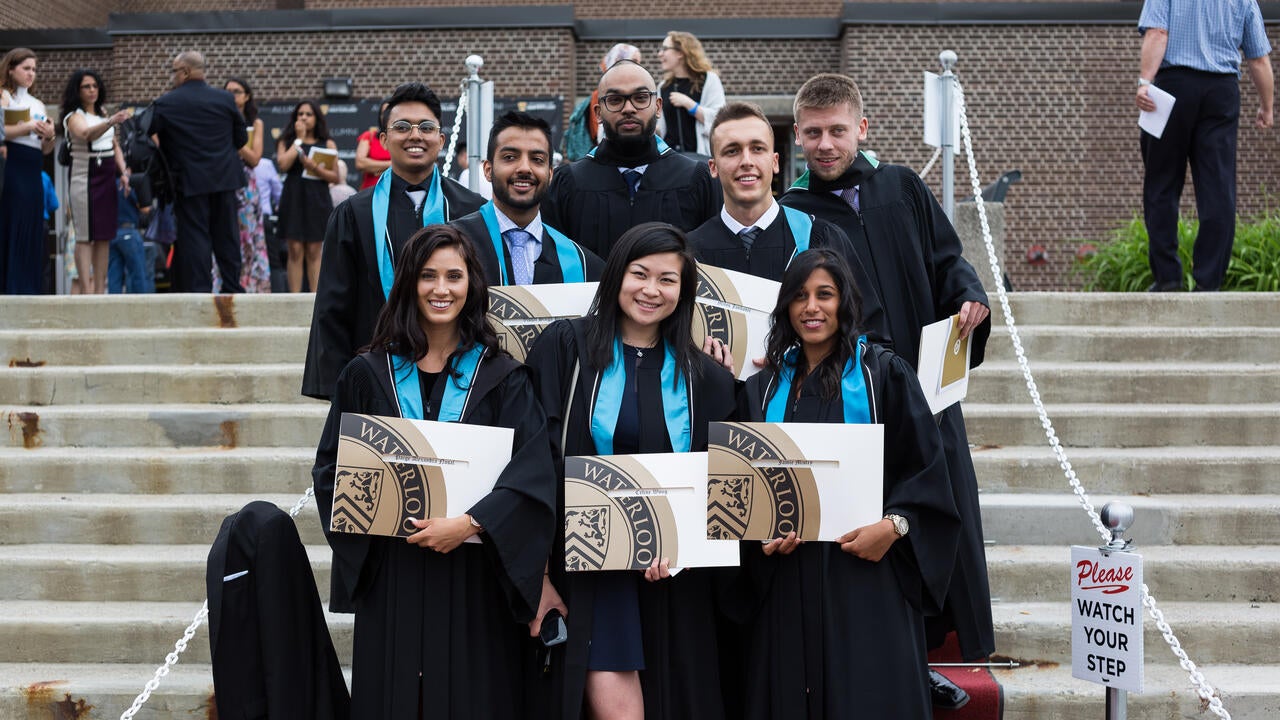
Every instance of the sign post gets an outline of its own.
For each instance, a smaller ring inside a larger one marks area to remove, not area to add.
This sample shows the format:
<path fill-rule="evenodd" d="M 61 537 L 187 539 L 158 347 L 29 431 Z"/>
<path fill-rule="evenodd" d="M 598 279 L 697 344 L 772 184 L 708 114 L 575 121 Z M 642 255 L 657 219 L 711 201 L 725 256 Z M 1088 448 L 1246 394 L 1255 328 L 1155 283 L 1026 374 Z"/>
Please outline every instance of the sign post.
<path fill-rule="evenodd" d="M 1101 520 L 1112 532 L 1112 541 L 1101 547 L 1073 546 L 1071 578 L 1072 634 L 1072 677 L 1104 685 L 1107 689 L 1107 720 L 1125 720 L 1127 716 L 1127 692 L 1142 692 L 1144 659 L 1142 617 L 1142 557 L 1130 551 L 1131 543 L 1121 537 L 1133 521 L 1133 509 L 1126 505 L 1111 502 L 1102 509 Z"/>

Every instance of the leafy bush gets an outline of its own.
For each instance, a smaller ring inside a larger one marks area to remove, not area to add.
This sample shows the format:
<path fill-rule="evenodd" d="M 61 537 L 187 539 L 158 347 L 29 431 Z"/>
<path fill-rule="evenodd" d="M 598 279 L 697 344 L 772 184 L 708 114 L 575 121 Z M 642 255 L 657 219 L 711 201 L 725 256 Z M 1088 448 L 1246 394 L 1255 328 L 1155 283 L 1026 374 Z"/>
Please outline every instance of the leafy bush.
<path fill-rule="evenodd" d="M 1114 232 L 1112 240 L 1098 248 L 1096 254 L 1080 259 L 1074 273 L 1083 279 L 1083 289 L 1090 291 L 1125 292 L 1144 291 L 1154 282 L 1148 259 L 1148 235 L 1142 219 L 1136 217 Z M 1238 218 L 1232 256 L 1221 289 L 1225 291 L 1280 291 L 1280 209 L 1270 209 L 1251 219 Z M 1178 224 L 1179 254 L 1184 273 L 1183 284 L 1187 290 L 1195 287 L 1191 274 L 1193 247 L 1199 221 L 1180 219 Z"/>

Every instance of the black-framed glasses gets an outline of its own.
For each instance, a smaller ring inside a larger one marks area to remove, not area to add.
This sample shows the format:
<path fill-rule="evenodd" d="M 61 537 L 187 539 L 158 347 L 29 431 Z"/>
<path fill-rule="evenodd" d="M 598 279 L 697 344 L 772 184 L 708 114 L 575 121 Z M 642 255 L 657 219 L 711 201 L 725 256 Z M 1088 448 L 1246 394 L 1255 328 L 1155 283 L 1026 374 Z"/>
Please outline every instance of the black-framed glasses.
<path fill-rule="evenodd" d="M 415 124 L 405 120 L 399 120 L 388 125 L 388 130 L 394 133 L 403 135 L 410 133 L 412 129 L 417 128 L 423 135 L 429 135 L 437 132 L 440 128 L 439 124 L 430 120 L 425 120 Z"/>
<path fill-rule="evenodd" d="M 636 110 L 642 110 L 650 106 L 656 93 L 646 90 L 641 90 L 628 95 L 618 94 L 608 94 L 601 97 L 601 102 L 606 109 L 612 112 L 620 112 L 624 107 L 628 100 Z"/>

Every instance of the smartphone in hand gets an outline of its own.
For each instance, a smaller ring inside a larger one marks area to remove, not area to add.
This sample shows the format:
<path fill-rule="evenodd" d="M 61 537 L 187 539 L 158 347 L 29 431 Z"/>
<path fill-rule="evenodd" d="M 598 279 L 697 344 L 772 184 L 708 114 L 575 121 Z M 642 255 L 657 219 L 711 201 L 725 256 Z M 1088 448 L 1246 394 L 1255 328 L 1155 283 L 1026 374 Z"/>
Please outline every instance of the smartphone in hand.
<path fill-rule="evenodd" d="M 549 648 L 567 642 L 567 627 L 563 616 L 558 609 L 551 609 L 546 614 L 540 627 L 540 638 L 543 645 Z"/>

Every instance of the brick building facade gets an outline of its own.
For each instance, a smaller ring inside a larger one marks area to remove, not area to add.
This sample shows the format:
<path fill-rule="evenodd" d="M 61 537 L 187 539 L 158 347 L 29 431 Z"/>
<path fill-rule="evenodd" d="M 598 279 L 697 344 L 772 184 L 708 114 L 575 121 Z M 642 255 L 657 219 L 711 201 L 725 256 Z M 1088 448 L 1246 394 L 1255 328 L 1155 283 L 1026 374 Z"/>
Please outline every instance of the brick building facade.
<path fill-rule="evenodd" d="M 1024 178 L 1007 195 L 1007 272 L 1017 289 L 1066 289 L 1079 285 L 1070 272 L 1078 242 L 1103 240 L 1119 224 L 1140 213 L 1141 169 L 1133 94 L 1140 40 L 1134 29 L 1140 2 L 1013 3 L 844 3 L 822 0 L 687 3 L 673 0 L 590 0 L 562 6 L 538 0 L 474 0 L 464 9 L 454 0 L 50 0 L 36 6 L 0 5 L 0 50 L 20 44 L 36 47 L 40 65 L 35 94 L 54 104 L 71 69 L 87 66 L 104 71 L 114 101 L 144 101 L 164 91 L 171 56 L 186 48 L 205 52 L 214 82 L 233 74 L 249 79 L 263 101 L 318 96 L 322 77 L 352 76 L 357 97 L 378 97 L 406 78 L 422 79 L 452 98 L 464 73 L 461 60 L 473 52 L 485 57 L 484 75 L 502 96 L 563 95 L 567 109 L 593 88 L 600 56 L 616 41 L 638 44 L 652 68 L 665 29 L 687 29 L 701 37 L 730 95 L 763 101 L 780 128 L 787 126 L 790 96 L 806 78 L 819 71 L 846 71 L 862 85 L 870 124 L 868 146 L 887 161 L 920 169 L 933 151 L 921 142 L 921 71 L 937 69 L 937 53 L 946 47 L 959 53 L 958 75 L 965 88 L 979 173 L 987 183 L 1006 170 L 1021 169 Z M 1247 215 L 1274 204 L 1280 185 L 1280 133 L 1251 128 L 1257 97 L 1246 78 L 1242 83 L 1242 124 L 1239 141 L 1239 213 Z M 1272 44 L 1280 49 L 1280 2 L 1262 4 Z M 1034 243 L 1048 247 L 1047 265 L 1028 265 L 1025 250 Z M 965 162 L 957 159 L 957 195 L 970 195 Z M 1195 214 L 1189 184 L 1183 207 Z M 939 169 L 925 178 L 939 191 Z"/>

